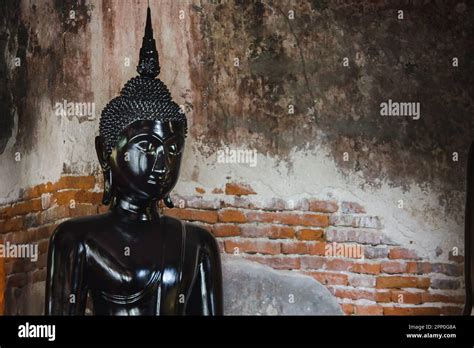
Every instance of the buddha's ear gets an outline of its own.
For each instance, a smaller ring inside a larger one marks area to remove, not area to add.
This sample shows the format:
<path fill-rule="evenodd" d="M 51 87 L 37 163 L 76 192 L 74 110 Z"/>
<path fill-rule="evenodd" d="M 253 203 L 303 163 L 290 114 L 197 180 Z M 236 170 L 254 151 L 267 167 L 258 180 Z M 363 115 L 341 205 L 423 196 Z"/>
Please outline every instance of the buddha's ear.
<path fill-rule="evenodd" d="M 105 146 L 100 136 L 96 136 L 95 139 L 95 146 L 98 158 L 100 164 L 103 169 L 108 167 L 108 164 L 106 160 Z"/>
<path fill-rule="evenodd" d="M 103 141 L 98 135 L 95 139 L 95 145 L 98 158 L 103 171 L 104 181 L 104 190 L 102 200 L 102 204 L 108 205 L 111 201 L 113 195 L 112 178 L 112 172 L 109 165 L 108 161 L 106 160 L 106 156 L 105 147 Z"/>
<path fill-rule="evenodd" d="M 171 199 L 169 194 L 168 194 L 164 197 L 163 201 L 165 205 L 169 208 L 174 208 L 174 205 Z"/>

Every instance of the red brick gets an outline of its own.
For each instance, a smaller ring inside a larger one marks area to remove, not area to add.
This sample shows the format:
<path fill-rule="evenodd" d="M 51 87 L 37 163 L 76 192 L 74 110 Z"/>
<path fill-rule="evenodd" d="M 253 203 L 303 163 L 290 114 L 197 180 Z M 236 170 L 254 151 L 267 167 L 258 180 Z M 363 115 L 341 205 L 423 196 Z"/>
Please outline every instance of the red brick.
<path fill-rule="evenodd" d="M 427 262 L 413 262 L 413 261 L 407 263 L 407 273 L 424 274 L 431 273 L 432 270 L 431 263 Z"/>
<path fill-rule="evenodd" d="M 430 285 L 430 278 L 395 276 L 381 276 L 377 278 L 376 285 L 377 288 L 428 288 Z"/>
<path fill-rule="evenodd" d="M 45 238 L 49 238 L 58 225 L 59 224 L 49 224 L 51 225 L 47 225 L 39 227 L 34 229 L 34 235 L 33 239 L 36 240 L 40 240 Z"/>
<path fill-rule="evenodd" d="M 38 249 L 39 253 L 46 253 L 48 251 L 49 241 L 48 239 L 43 239 L 45 240 L 42 240 L 37 243 L 38 245 Z"/>
<path fill-rule="evenodd" d="M 274 257 L 266 257 L 254 255 L 245 256 L 246 259 L 264 264 L 269 266 L 275 269 L 285 270 L 292 269 L 300 269 L 300 259 L 295 257 L 284 257 L 280 256 Z"/>
<path fill-rule="evenodd" d="M 433 302 L 454 303 L 458 303 L 462 304 L 466 301 L 463 295 L 445 293 L 425 292 L 423 293 L 422 294 L 422 303 Z"/>
<path fill-rule="evenodd" d="M 385 303 L 391 302 L 391 291 L 387 290 L 381 290 L 376 292 L 375 300 L 376 302 Z"/>
<path fill-rule="evenodd" d="M 383 307 L 375 305 L 354 305 L 354 314 L 357 315 L 383 315 L 384 313 Z"/>
<path fill-rule="evenodd" d="M 300 240 L 305 240 L 310 241 L 314 240 L 315 241 L 321 241 L 323 238 L 323 233 L 324 233 L 322 229 L 301 229 L 296 232 L 296 238 Z"/>
<path fill-rule="evenodd" d="M 7 234 L 5 237 L 5 242 L 9 242 L 13 244 L 21 244 L 28 243 L 34 241 L 34 237 L 36 233 L 37 232 L 33 229 L 29 229 L 31 230 L 26 230 L 16 231 L 12 233 Z"/>
<path fill-rule="evenodd" d="M 252 211 L 246 213 L 248 221 L 275 223 L 290 225 L 312 226 L 317 227 L 324 227 L 328 226 L 328 216 L 320 214 L 312 213 L 283 212 L 258 212 Z"/>
<path fill-rule="evenodd" d="M 343 311 L 346 315 L 352 315 L 354 311 L 354 305 L 350 303 L 342 303 L 340 304 Z"/>
<path fill-rule="evenodd" d="M 21 273 L 25 273 L 33 270 L 37 268 L 37 264 L 36 262 L 32 262 L 29 258 L 11 258 L 8 263 L 9 273 L 10 274 Z"/>
<path fill-rule="evenodd" d="M 20 215 L 24 215 L 33 212 L 42 211 L 41 199 L 37 198 L 39 199 L 34 199 L 26 201 L 20 202 L 14 204 L 1 209 L 0 212 L 0 218 L 5 219 L 14 217 Z"/>
<path fill-rule="evenodd" d="M 45 224 L 52 223 L 58 220 L 63 219 L 69 216 L 69 206 L 54 206 L 44 211 L 40 212 L 39 220 L 39 224 L 41 225 Z"/>
<path fill-rule="evenodd" d="M 213 234 L 217 237 L 225 237 L 236 236 L 240 235 L 240 229 L 238 226 L 231 224 L 217 224 L 213 226 L 211 230 Z"/>
<path fill-rule="evenodd" d="M 375 301 L 376 295 L 376 293 L 372 290 L 364 290 L 353 288 L 334 288 L 334 296 L 341 298 L 356 300 L 360 299 L 364 299 L 368 300 Z"/>
<path fill-rule="evenodd" d="M 29 260 L 31 259 L 21 258 L 10 258 L 6 264 L 6 267 L 7 275 L 9 275 L 17 273 L 24 273 L 30 270 L 31 269 L 36 268 L 36 264 L 35 264 Z"/>
<path fill-rule="evenodd" d="M 417 255 L 416 251 L 404 248 L 391 248 L 389 252 L 389 258 L 392 259 L 417 259 L 421 258 Z"/>
<path fill-rule="evenodd" d="M 4 220 L 5 218 L 10 216 L 9 213 L 10 209 L 11 211 L 11 206 L 9 205 L 5 206 L 2 206 L 0 209 L 0 220 Z"/>
<path fill-rule="evenodd" d="M 37 185 L 24 191 L 23 196 L 24 200 L 40 197 L 42 193 L 49 193 L 65 189 L 76 189 L 89 190 L 94 188 L 97 179 L 93 176 L 62 176 L 58 182 L 54 183 L 49 182 L 44 184 Z"/>
<path fill-rule="evenodd" d="M 431 282 L 431 287 L 434 289 L 445 289 L 456 290 L 460 288 L 460 281 L 456 279 L 447 279 L 433 278 Z"/>
<path fill-rule="evenodd" d="M 325 258 L 324 261 L 324 268 L 329 270 L 336 271 L 347 271 L 351 269 L 352 263 L 348 261 L 336 258 Z"/>
<path fill-rule="evenodd" d="M 380 264 L 362 263 L 354 263 L 349 269 L 353 272 L 367 274 L 379 274 L 380 272 Z"/>
<path fill-rule="evenodd" d="M 325 258 L 317 256 L 304 256 L 300 258 L 301 260 L 301 267 L 305 269 L 322 269 L 325 263 Z"/>
<path fill-rule="evenodd" d="M 70 188 L 86 190 L 93 189 L 95 185 L 95 180 L 96 180 L 94 176 L 62 176 L 58 182 L 53 185 L 55 190 L 66 189 L 72 189 Z"/>
<path fill-rule="evenodd" d="M 380 265 L 378 264 L 364 263 L 348 261 L 343 259 L 335 258 L 324 258 L 321 262 L 324 269 L 335 271 L 346 271 L 358 273 L 371 274 L 378 274 L 380 271 Z M 306 259 L 301 263 L 305 266 L 319 266 L 315 268 L 321 268 L 316 262 L 316 260 Z M 306 262 L 309 261 L 309 264 Z"/>
<path fill-rule="evenodd" d="M 10 218 L 0 223 L 0 233 L 6 233 L 14 231 L 17 231 L 23 228 L 24 224 L 24 220 L 22 216 L 11 218 Z"/>
<path fill-rule="evenodd" d="M 246 222 L 246 218 L 245 214 L 238 210 L 228 209 L 230 210 L 227 209 L 219 211 L 218 216 L 218 220 L 221 222 L 234 222 L 239 223 Z"/>
<path fill-rule="evenodd" d="M 303 273 L 314 278 L 316 280 L 325 285 L 348 285 L 348 275 L 346 274 L 332 272 L 318 271 L 305 271 Z"/>
<path fill-rule="evenodd" d="M 448 257 L 449 261 L 453 261 L 459 263 L 463 263 L 464 261 L 464 256 L 462 255 L 454 255 L 454 253 L 452 249 L 449 253 Z"/>
<path fill-rule="evenodd" d="M 73 202 L 76 203 L 75 194 L 76 196 L 77 190 L 63 190 L 58 192 L 53 193 L 52 198 L 57 204 L 58 205 L 65 205 L 69 206 L 71 203 L 71 201 L 75 201 Z"/>
<path fill-rule="evenodd" d="M 103 214 L 109 211 L 110 209 L 110 207 L 106 205 L 102 205 L 102 204 L 98 206 L 98 214 Z"/>
<path fill-rule="evenodd" d="M 363 244 L 370 244 L 374 245 L 381 244 L 383 236 L 381 231 L 376 231 L 364 229 L 342 228 L 327 228 L 325 235 L 327 241 L 336 242 L 355 242 Z"/>
<path fill-rule="evenodd" d="M 390 274 L 405 273 L 407 272 L 407 264 L 403 262 L 393 261 L 389 261 L 385 262 L 381 262 L 381 272 Z"/>
<path fill-rule="evenodd" d="M 72 202 L 75 204 L 77 203 L 81 203 L 100 204 L 102 200 L 102 192 L 97 192 L 82 190 L 74 190 L 66 189 L 68 190 L 63 190 L 56 192 L 52 194 L 52 199 L 59 205 L 66 205 L 70 206 Z"/>
<path fill-rule="evenodd" d="M 78 217 L 96 215 L 98 211 L 96 205 L 89 204 L 75 203 L 74 205 L 69 207 L 69 216 L 72 217 Z"/>
<path fill-rule="evenodd" d="M 435 273 L 439 273 L 444 274 L 450 276 L 462 276 L 463 274 L 464 269 L 463 269 L 462 265 L 449 263 L 435 263 L 433 264 L 432 265 L 432 272 Z"/>
<path fill-rule="evenodd" d="M 82 190 L 77 190 L 76 193 L 75 198 L 76 202 L 82 203 L 86 203 L 95 204 L 97 205 L 102 203 L 102 198 L 103 194 L 102 192 L 98 192 Z"/>
<path fill-rule="evenodd" d="M 251 240 L 225 240 L 224 242 L 226 253 L 235 253 L 235 248 L 238 248 L 238 253 L 258 253 L 274 255 L 281 253 L 280 243 L 273 242 L 269 241 Z"/>
<path fill-rule="evenodd" d="M 388 248 L 384 246 L 380 247 L 380 246 L 375 247 L 371 246 L 365 246 L 364 249 L 365 258 L 372 259 L 383 259 L 388 257 Z"/>
<path fill-rule="evenodd" d="M 436 307 L 384 307 L 383 314 L 386 315 L 405 315 L 403 316 L 412 315 L 432 315 L 436 316 L 440 315 L 441 311 L 440 308 Z"/>
<path fill-rule="evenodd" d="M 39 216 L 40 212 L 35 212 L 33 213 L 29 213 L 23 216 L 23 228 L 27 229 L 37 227 L 39 224 Z"/>
<path fill-rule="evenodd" d="M 300 254 L 321 255 L 325 254 L 325 242 L 285 242 L 281 244 L 282 254 Z"/>
<path fill-rule="evenodd" d="M 267 225 L 241 225 L 242 237 L 264 237 L 272 239 L 290 239 L 294 237 L 295 233 L 294 228 L 289 226 Z"/>
<path fill-rule="evenodd" d="M 237 195 L 235 196 L 247 195 L 256 194 L 256 193 L 249 185 L 240 183 L 227 183 L 225 187 L 225 194 L 228 195 Z"/>
<path fill-rule="evenodd" d="M 23 192 L 22 199 L 26 200 L 31 199 L 38 198 L 44 193 L 54 192 L 53 184 L 50 182 L 47 183 L 38 185 L 27 189 Z"/>
<path fill-rule="evenodd" d="M 332 201 L 331 201 L 309 200 L 309 210 L 313 212 L 326 213 L 333 213 L 337 211 L 338 207 L 337 202 L 333 201 Z"/>
<path fill-rule="evenodd" d="M 341 205 L 341 209 L 343 214 L 350 214 L 354 213 L 359 214 L 365 214 L 366 212 L 365 208 L 361 205 L 358 203 L 354 202 L 350 202 L 344 201 Z"/>
<path fill-rule="evenodd" d="M 171 209 L 166 209 L 165 212 L 166 215 L 169 216 L 184 220 L 193 221 L 200 221 L 210 223 L 216 223 L 218 218 L 216 211 L 201 210 L 191 209 L 185 209 L 173 208 Z"/>
<path fill-rule="evenodd" d="M 391 292 L 391 296 L 392 302 L 402 304 L 418 304 L 422 303 L 422 293 L 420 292 L 413 292 L 396 290 L 392 290 Z"/>
<path fill-rule="evenodd" d="M 363 274 L 352 274 L 350 275 L 349 276 L 349 285 L 354 286 L 352 287 L 357 287 L 374 288 L 376 283 L 376 277 L 374 276 Z"/>

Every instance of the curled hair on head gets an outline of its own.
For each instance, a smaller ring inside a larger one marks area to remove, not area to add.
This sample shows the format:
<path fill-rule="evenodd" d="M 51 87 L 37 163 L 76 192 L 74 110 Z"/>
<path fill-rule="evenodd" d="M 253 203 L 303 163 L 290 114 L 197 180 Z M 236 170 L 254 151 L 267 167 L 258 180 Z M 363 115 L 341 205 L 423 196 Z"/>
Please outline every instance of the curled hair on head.
<path fill-rule="evenodd" d="M 107 157 L 111 155 L 112 149 L 116 144 L 120 133 L 130 124 L 138 120 L 175 121 L 183 122 L 186 130 L 187 123 L 185 115 L 177 104 L 171 100 L 170 94 L 167 88 L 161 80 L 157 79 L 152 79 L 142 76 L 133 78 L 127 82 L 122 90 L 120 95 L 108 103 L 102 112 L 100 120 L 99 131 L 99 135 L 103 140 Z"/>
<path fill-rule="evenodd" d="M 172 121 L 176 121 L 183 122 L 185 131 L 187 126 L 186 116 L 179 106 L 172 99 L 169 91 L 166 86 L 160 79 L 156 78 L 160 71 L 158 54 L 153 36 L 150 10 L 148 7 L 147 14 L 147 18 L 139 62 L 137 69 L 139 76 L 130 79 L 121 90 L 120 95 L 109 102 L 101 113 L 99 128 L 99 135 L 102 139 L 107 160 L 109 158 L 113 148 L 117 143 L 119 135 L 127 126 L 136 121 L 141 120 Z"/>

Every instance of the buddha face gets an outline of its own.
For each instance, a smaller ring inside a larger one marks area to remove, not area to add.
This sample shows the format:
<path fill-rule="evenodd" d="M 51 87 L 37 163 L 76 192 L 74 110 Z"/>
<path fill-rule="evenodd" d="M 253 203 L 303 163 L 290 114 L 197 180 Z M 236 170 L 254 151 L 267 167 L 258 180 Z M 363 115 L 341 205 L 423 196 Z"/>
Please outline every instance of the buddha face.
<path fill-rule="evenodd" d="M 125 194 L 134 198 L 147 200 L 152 199 L 162 199 L 173 189 L 178 179 L 182 155 L 184 147 L 184 126 L 182 122 L 172 121 L 138 120 L 134 122 L 122 131 L 115 146 L 112 151 L 109 161 L 114 189 L 119 193 Z"/>

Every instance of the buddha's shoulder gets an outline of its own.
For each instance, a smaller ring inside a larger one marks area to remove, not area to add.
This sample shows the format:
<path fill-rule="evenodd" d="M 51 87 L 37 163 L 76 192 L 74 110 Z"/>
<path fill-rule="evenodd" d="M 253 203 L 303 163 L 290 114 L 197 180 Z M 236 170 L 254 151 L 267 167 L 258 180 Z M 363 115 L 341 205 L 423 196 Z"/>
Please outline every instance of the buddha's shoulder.
<path fill-rule="evenodd" d="M 92 233 L 90 232 L 96 230 L 100 230 L 105 226 L 109 225 L 110 221 L 109 213 L 105 213 L 103 214 L 71 218 L 59 224 L 54 231 L 51 237 L 51 242 L 60 243 L 67 242 L 80 241 L 85 239 L 87 234 Z"/>
<path fill-rule="evenodd" d="M 217 242 L 213 234 L 207 229 L 194 223 L 186 222 L 169 216 L 165 216 L 166 221 L 171 224 L 180 225 L 184 228 L 185 232 L 185 237 L 188 242 L 192 242 L 200 244 L 210 245 L 213 247 L 217 247 Z"/>

